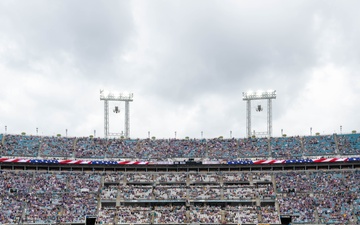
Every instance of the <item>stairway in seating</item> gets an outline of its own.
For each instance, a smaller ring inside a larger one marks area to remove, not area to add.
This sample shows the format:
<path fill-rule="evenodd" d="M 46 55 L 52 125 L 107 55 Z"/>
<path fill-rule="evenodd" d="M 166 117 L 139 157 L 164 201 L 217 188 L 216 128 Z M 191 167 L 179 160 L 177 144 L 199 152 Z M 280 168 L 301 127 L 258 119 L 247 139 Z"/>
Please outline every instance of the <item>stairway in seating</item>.
<path fill-rule="evenodd" d="M 41 157 L 45 157 L 41 154 L 43 152 L 41 152 L 43 148 L 42 142 L 43 144 L 43 138 L 45 137 L 41 137 L 38 150 L 36 156 L 37 158 Z"/>
<path fill-rule="evenodd" d="M 338 156 L 336 157 L 340 157 L 339 147 L 338 138 L 336 134 L 333 134 L 334 139 L 335 143 L 335 154 Z"/>
<path fill-rule="evenodd" d="M 73 147 L 72 151 L 73 149 L 72 153 L 73 151 L 72 155 L 72 158 L 75 158 L 76 147 L 77 139 L 76 137 L 74 140 Z"/>
<path fill-rule="evenodd" d="M 305 158 L 304 153 L 305 153 L 304 142 L 304 138 L 302 137 L 300 137 L 300 143 L 302 155 L 303 160 Z"/>

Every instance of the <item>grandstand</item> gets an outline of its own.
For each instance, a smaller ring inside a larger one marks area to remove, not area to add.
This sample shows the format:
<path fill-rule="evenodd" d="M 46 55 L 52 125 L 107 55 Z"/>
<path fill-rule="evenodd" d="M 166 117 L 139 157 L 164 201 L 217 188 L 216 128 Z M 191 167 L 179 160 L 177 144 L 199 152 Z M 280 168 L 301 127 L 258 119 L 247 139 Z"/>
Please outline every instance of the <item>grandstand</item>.
<path fill-rule="evenodd" d="M 83 137 L 79 138 L 31 136 L 22 135 L 0 134 L 1 157 L 0 162 L 0 224 L 85 224 L 88 217 L 96 217 L 98 224 L 269 224 L 280 224 L 290 218 L 293 224 L 360 224 L 360 135 L 356 134 L 270 138 L 222 139 L 165 139 L 161 140 L 143 139 L 110 139 Z"/>

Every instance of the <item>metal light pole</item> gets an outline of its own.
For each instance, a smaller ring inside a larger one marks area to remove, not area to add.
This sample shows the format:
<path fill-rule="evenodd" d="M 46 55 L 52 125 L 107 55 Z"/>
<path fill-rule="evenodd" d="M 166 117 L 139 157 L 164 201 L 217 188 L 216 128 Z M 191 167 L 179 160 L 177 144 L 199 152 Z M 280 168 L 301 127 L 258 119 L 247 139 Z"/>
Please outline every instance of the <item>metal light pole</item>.
<path fill-rule="evenodd" d="M 276 91 L 274 90 L 270 90 L 268 91 L 259 91 L 253 92 L 251 91 L 247 92 L 243 92 L 243 100 L 246 101 L 247 108 L 246 111 L 247 134 L 248 137 L 251 137 L 251 101 L 254 100 L 267 100 L 267 132 L 259 132 L 259 134 L 265 134 L 269 137 L 273 136 L 272 135 L 272 99 L 276 99 Z"/>
<path fill-rule="evenodd" d="M 100 90 L 100 100 L 104 100 L 104 135 L 106 139 L 109 136 L 123 136 L 119 133 L 110 133 L 109 128 L 109 101 L 124 101 L 125 103 L 125 138 L 129 138 L 130 134 L 130 121 L 129 106 L 129 102 L 133 102 L 133 93 L 123 93 L 117 94 L 109 92 L 103 91 L 105 90 Z"/>

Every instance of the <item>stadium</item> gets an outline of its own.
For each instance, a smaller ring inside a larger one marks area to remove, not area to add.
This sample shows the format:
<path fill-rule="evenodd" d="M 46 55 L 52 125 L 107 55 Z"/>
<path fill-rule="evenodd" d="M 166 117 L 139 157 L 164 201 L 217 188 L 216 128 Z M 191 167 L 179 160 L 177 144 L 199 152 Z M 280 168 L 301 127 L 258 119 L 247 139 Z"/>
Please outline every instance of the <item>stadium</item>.
<path fill-rule="evenodd" d="M 73 0 L 50 1 L 44 0 L 0 1 L 0 198 L 0 225 L 201 225 L 205 224 L 252 225 L 360 225 L 360 117 L 355 115 L 359 112 L 360 86 L 360 1 L 267 0 L 263 1 L 211 0 L 200 1 L 128 0 L 123 1 Z"/>
<path fill-rule="evenodd" d="M 1 194 L 0 201 L 0 224 L 207 224 L 290 224 L 360 224 L 360 157 L 360 133 L 348 134 L 319 135 L 298 137 L 257 137 L 225 139 L 221 137 L 212 139 L 141 139 L 115 138 L 42 136 L 1 134 L 0 183 Z"/>

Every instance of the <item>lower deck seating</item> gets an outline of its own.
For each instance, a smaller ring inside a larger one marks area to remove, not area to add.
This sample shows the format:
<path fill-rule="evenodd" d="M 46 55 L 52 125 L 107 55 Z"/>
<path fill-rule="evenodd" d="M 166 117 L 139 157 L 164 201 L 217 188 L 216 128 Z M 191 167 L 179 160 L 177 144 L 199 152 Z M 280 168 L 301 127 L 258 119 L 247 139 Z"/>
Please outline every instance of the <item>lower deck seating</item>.
<path fill-rule="evenodd" d="M 139 224 L 183 224 L 196 223 L 219 224 L 225 223 L 230 224 L 263 223 L 280 224 L 280 215 L 293 215 L 293 223 L 312 224 L 356 224 L 360 213 L 360 174 L 359 170 L 345 170 L 311 171 L 252 172 L 248 171 L 242 172 L 238 171 L 235 177 L 233 173 L 205 172 L 199 172 L 195 177 L 194 172 L 129 172 L 109 173 L 62 171 L 26 171 L 4 170 L 0 171 L 0 224 L 25 224 L 84 223 L 86 216 L 93 215 L 98 216 L 98 223 L 103 224 Z M 180 180 L 167 183 L 169 176 L 183 177 L 186 181 Z M 200 177 L 203 182 L 197 182 Z"/>

